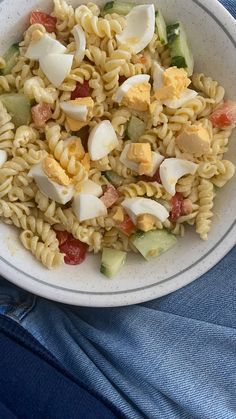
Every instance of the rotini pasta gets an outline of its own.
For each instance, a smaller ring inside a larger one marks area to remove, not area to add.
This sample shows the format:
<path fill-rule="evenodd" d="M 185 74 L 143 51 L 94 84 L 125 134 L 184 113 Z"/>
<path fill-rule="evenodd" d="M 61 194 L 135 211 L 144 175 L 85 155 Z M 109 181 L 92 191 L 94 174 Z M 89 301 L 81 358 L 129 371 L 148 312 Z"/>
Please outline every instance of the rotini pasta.
<path fill-rule="evenodd" d="M 207 239 L 211 224 L 211 219 L 213 215 L 212 209 L 213 205 L 214 194 L 213 185 L 209 180 L 202 179 L 198 187 L 199 197 L 199 209 L 198 214 L 196 218 L 196 231 L 200 236 L 204 240 L 208 240 Z"/>
<path fill-rule="evenodd" d="M 54 251 L 49 248 L 45 243 L 39 241 L 39 237 L 38 236 L 34 236 L 32 231 L 28 230 L 24 230 L 20 235 L 20 239 L 24 247 L 32 253 L 36 258 L 38 260 L 46 267 L 49 269 L 59 266 L 65 261 L 63 261 L 64 257 L 63 254 L 58 251 Z"/>
<path fill-rule="evenodd" d="M 118 189 L 120 193 L 126 197 L 130 197 L 131 198 L 139 196 L 146 196 L 150 198 L 150 197 L 157 198 L 157 199 L 169 195 L 164 191 L 163 187 L 156 182 L 150 182 L 140 181 L 136 183 L 133 183 L 122 186 Z"/>

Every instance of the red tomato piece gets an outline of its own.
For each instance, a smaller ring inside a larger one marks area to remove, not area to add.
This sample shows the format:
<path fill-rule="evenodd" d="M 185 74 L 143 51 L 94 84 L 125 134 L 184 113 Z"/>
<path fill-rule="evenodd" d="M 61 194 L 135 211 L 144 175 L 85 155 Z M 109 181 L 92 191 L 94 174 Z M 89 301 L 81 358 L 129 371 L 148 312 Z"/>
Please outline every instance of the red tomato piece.
<path fill-rule="evenodd" d="M 104 193 L 102 197 L 101 198 L 102 201 L 107 208 L 111 207 L 117 200 L 119 198 L 119 194 L 115 187 L 111 185 L 106 185 L 104 189 Z"/>
<path fill-rule="evenodd" d="M 123 84 L 127 79 L 125 76 L 119 76 L 119 85 Z"/>
<path fill-rule="evenodd" d="M 50 15 L 46 13 L 39 11 L 33 11 L 30 16 L 30 25 L 35 24 L 37 23 L 43 25 L 48 33 L 51 33 L 56 31 L 56 28 L 57 18 Z"/>
<path fill-rule="evenodd" d="M 117 228 L 122 231 L 125 235 L 130 236 L 133 232 L 134 234 L 135 228 L 136 230 L 135 226 L 132 221 L 130 217 L 126 214 L 123 221 L 117 225 Z"/>
<path fill-rule="evenodd" d="M 57 231 L 56 233 L 59 244 L 59 246 L 60 246 L 67 241 L 68 237 L 69 237 L 69 233 L 66 231 Z"/>
<path fill-rule="evenodd" d="M 170 221 L 175 222 L 176 222 L 178 218 L 182 215 L 182 210 L 183 196 L 182 194 L 177 192 L 171 199 L 171 203 L 172 207 L 170 214 Z"/>
<path fill-rule="evenodd" d="M 236 123 L 236 102 L 230 101 L 226 101 L 209 116 L 209 120 L 213 123 L 213 127 L 221 128 L 225 128 L 232 125 Z"/>
<path fill-rule="evenodd" d="M 43 127 L 48 120 L 52 118 L 52 112 L 49 104 L 45 103 L 41 103 L 31 108 L 31 110 L 33 122 L 34 122 L 37 128 L 39 128 Z"/>
<path fill-rule="evenodd" d="M 140 176 L 139 179 L 146 182 L 157 182 L 161 184 L 160 172 L 159 168 L 158 168 L 154 175 L 152 177 L 145 175 Z"/>
<path fill-rule="evenodd" d="M 71 234 L 67 233 L 68 235 L 67 239 L 61 244 L 59 244 L 59 246 L 60 252 L 65 254 L 64 260 L 66 264 L 72 265 L 76 265 L 80 264 L 85 260 L 87 251 L 88 249 L 88 245 L 84 243 L 79 240 L 74 238 Z M 64 237 L 61 235 L 62 238 L 65 239 L 65 235 Z M 58 238 L 58 233 L 57 236 Z M 60 237 L 60 233 L 59 236 Z"/>
<path fill-rule="evenodd" d="M 77 82 L 75 90 L 71 93 L 71 100 L 74 100 L 78 98 L 87 97 L 90 95 L 90 90 L 89 83 L 88 81 L 84 81 L 84 83 L 82 84 L 78 82 Z"/>

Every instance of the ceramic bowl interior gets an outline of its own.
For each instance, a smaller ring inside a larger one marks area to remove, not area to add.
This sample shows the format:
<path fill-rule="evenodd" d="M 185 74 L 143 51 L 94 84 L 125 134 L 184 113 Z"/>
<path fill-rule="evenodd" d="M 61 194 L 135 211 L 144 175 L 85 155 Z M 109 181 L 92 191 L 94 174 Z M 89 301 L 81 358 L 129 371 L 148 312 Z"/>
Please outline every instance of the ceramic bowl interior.
<path fill-rule="evenodd" d="M 129 255 L 127 263 L 114 280 L 108 280 L 99 273 L 100 258 L 96 256 L 89 256 L 83 265 L 73 267 L 68 265 L 53 271 L 48 271 L 43 267 L 26 251 L 21 247 L 16 230 L 9 226 L 1 224 L 0 259 L 0 271 L 2 275 L 20 286 L 45 297 L 77 305 L 96 306 L 107 306 L 131 304 L 151 299 L 171 292 L 194 280 L 220 260 L 235 243 L 236 232 L 235 221 L 236 196 L 235 191 L 236 177 L 225 188 L 218 193 L 215 199 L 214 217 L 211 233 L 207 242 L 202 242 L 190 228 L 187 232 L 185 238 L 179 240 L 177 246 L 153 262 L 147 263 L 138 255 Z M 167 22 L 181 20 L 185 26 L 195 59 L 195 71 L 202 72 L 216 79 L 226 88 L 227 98 L 236 99 L 235 69 L 236 65 L 235 43 L 236 39 L 234 19 L 214 0 L 167 0 L 159 0 L 153 3 L 162 10 Z M 0 53 L 13 43 L 21 39 L 21 35 L 26 28 L 30 10 L 38 8 L 50 11 L 51 2 L 47 0 L 16 0 L 12 2 L 8 0 L 4 0 L 0 4 Z M 235 133 L 230 145 L 229 157 L 236 165 L 236 142 Z M 72 5 L 78 5 L 81 3 L 77 0 Z"/>

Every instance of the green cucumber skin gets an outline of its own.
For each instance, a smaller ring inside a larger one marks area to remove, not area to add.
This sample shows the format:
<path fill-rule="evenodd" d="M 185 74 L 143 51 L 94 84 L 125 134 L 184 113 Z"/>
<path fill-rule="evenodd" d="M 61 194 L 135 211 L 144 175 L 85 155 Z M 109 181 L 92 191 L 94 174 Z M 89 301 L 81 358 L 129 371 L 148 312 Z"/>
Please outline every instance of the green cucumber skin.
<path fill-rule="evenodd" d="M 100 268 L 100 272 L 107 277 L 110 278 L 114 277 L 120 270 L 124 264 L 126 259 L 127 253 L 125 252 L 114 249 L 108 248 L 103 248 L 102 257 Z"/>
<path fill-rule="evenodd" d="M 166 230 L 155 230 L 147 232 L 142 232 L 138 231 L 131 237 L 131 241 L 133 244 L 146 260 L 149 261 L 159 256 L 170 249 L 176 244 L 177 240 L 175 236 Z"/>
<path fill-rule="evenodd" d="M 128 137 L 130 140 L 135 142 L 136 141 L 145 133 L 146 128 L 146 124 L 139 118 L 135 116 L 132 116 L 128 124 L 127 130 L 126 133 Z"/>
<path fill-rule="evenodd" d="M 172 65 L 177 67 L 180 68 L 186 68 L 187 66 L 187 64 L 185 58 L 180 56 L 176 56 L 172 58 Z"/>
<path fill-rule="evenodd" d="M 187 69 L 188 76 L 192 76 L 193 70 L 194 62 L 191 50 L 190 49 L 185 31 L 183 25 L 179 22 L 174 23 L 174 24 L 167 26 L 167 32 L 168 44 L 172 61 L 172 65 L 179 68 L 183 68 Z"/>
<path fill-rule="evenodd" d="M 121 186 L 123 182 L 123 178 L 120 176 L 115 172 L 111 170 L 104 172 L 104 174 L 107 179 L 113 186 L 117 187 Z"/>
<path fill-rule="evenodd" d="M 155 12 L 155 18 L 156 32 L 160 39 L 162 45 L 166 45 L 168 43 L 167 34 L 167 30 L 165 21 L 163 16 L 161 10 L 159 10 Z"/>
<path fill-rule="evenodd" d="M 19 44 L 13 44 L 6 52 L 3 56 L 3 58 L 6 62 L 6 64 L 5 68 L 2 69 L 0 73 L 4 76 L 5 76 L 11 73 L 12 68 L 14 67 L 16 63 L 16 59 L 19 54 Z"/>
<path fill-rule="evenodd" d="M 23 125 L 28 125 L 31 121 L 31 104 L 29 100 L 24 94 L 16 93 L 6 93 L 1 95 L 0 96 L 0 100 L 6 108 L 8 112 L 11 116 L 12 117 L 12 121 L 14 124 L 16 128 Z"/>
<path fill-rule="evenodd" d="M 114 1 L 106 3 L 103 9 L 103 15 L 107 14 L 116 13 L 122 15 L 127 15 L 131 10 L 134 6 L 134 4 L 116 1 Z"/>

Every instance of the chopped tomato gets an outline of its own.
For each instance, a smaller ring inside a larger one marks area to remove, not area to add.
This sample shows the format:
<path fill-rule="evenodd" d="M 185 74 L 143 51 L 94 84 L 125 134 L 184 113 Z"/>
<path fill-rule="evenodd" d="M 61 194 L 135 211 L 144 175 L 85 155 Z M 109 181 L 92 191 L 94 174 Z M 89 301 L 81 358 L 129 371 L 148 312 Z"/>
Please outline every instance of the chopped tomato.
<path fill-rule="evenodd" d="M 102 201 L 107 208 L 111 207 L 117 200 L 119 198 L 119 194 L 115 187 L 111 185 L 106 185 L 104 188 L 104 193 L 102 197 L 101 198 Z"/>
<path fill-rule="evenodd" d="M 36 127 L 38 128 L 42 128 L 48 120 L 52 118 L 52 112 L 49 104 L 45 103 L 41 103 L 31 108 L 31 110 L 33 122 L 34 122 Z"/>
<path fill-rule="evenodd" d="M 125 76 L 119 76 L 119 85 L 123 84 L 127 79 Z"/>
<path fill-rule="evenodd" d="M 225 128 L 232 125 L 236 123 L 236 102 L 231 101 L 227 101 L 220 106 L 209 116 L 209 120 L 213 123 L 213 127 L 221 128 Z"/>
<path fill-rule="evenodd" d="M 90 90 L 89 83 L 88 81 L 84 81 L 84 83 L 82 84 L 78 82 L 77 82 L 75 90 L 71 93 L 71 100 L 74 100 L 78 98 L 87 97 L 90 95 Z"/>
<path fill-rule="evenodd" d="M 56 233 L 59 244 L 60 247 L 63 243 L 65 243 L 69 236 L 69 233 L 66 231 L 57 231 Z"/>
<path fill-rule="evenodd" d="M 135 230 L 135 226 L 130 217 L 126 214 L 123 221 L 117 225 L 117 228 L 122 231 L 125 235 L 130 236 Z"/>
<path fill-rule="evenodd" d="M 183 200 L 183 196 L 182 194 L 177 192 L 171 199 L 171 203 L 172 207 L 170 214 L 170 221 L 175 222 L 176 222 L 178 218 L 182 215 L 182 208 Z"/>
<path fill-rule="evenodd" d="M 152 177 L 145 175 L 140 176 L 139 179 L 146 182 L 157 182 L 161 184 L 160 172 L 159 168 L 158 168 L 154 175 Z"/>
<path fill-rule="evenodd" d="M 57 19 L 54 17 L 46 13 L 39 11 L 33 11 L 30 16 L 30 25 L 35 24 L 37 23 L 43 25 L 48 33 L 51 33 L 56 31 L 56 27 Z"/>
<path fill-rule="evenodd" d="M 59 241 L 59 246 L 60 252 L 65 254 L 64 260 L 66 264 L 73 265 L 77 265 L 82 263 L 85 259 L 88 248 L 88 245 L 75 238 L 70 234 L 66 232 L 57 232 L 57 237 Z M 67 233 L 67 237 L 66 239 L 66 235 Z M 62 241 L 61 245 L 60 241 Z"/>

